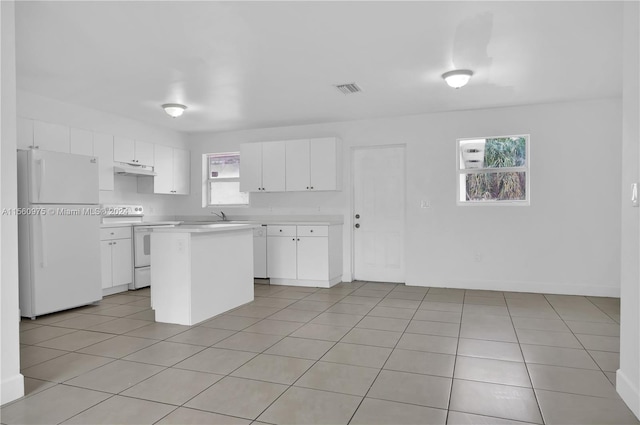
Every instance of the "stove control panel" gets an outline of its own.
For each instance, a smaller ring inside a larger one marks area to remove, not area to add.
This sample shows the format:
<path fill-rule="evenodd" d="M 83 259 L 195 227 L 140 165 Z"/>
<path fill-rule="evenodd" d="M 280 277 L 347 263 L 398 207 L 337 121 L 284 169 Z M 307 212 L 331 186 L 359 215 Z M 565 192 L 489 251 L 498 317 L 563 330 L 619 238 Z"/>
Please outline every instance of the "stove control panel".
<path fill-rule="evenodd" d="M 108 204 L 104 204 L 102 207 L 103 217 L 140 217 L 144 216 L 144 211 L 143 206 L 139 205 Z"/>

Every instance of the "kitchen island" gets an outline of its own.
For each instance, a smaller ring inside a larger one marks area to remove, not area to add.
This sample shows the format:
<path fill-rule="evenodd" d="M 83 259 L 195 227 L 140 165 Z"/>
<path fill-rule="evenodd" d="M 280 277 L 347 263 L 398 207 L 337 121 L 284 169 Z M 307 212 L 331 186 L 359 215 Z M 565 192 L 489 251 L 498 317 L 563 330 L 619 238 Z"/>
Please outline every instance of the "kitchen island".
<path fill-rule="evenodd" d="M 252 301 L 254 297 L 253 284 L 253 229 L 257 225 L 249 224 L 220 223 L 204 225 L 185 225 L 153 229 L 151 236 L 151 301 L 155 314 L 155 321 L 160 322 L 187 325 L 192 325 Z"/>

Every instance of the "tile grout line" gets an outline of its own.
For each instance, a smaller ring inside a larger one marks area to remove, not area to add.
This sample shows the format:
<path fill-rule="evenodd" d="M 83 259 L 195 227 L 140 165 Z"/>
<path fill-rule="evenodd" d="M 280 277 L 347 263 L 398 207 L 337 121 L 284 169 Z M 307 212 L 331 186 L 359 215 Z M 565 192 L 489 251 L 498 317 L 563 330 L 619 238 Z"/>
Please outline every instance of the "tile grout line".
<path fill-rule="evenodd" d="M 466 289 L 463 295 L 463 300 L 462 307 L 460 313 L 460 321 L 458 329 L 458 337 L 456 343 L 456 349 L 454 358 L 454 362 L 451 379 L 451 387 L 449 393 L 449 397 L 446 414 L 445 420 L 445 424 L 448 423 L 450 411 L 451 411 L 451 401 L 453 392 L 453 388 L 455 377 L 455 373 L 458 357 L 458 353 L 461 335 L 462 325 L 465 305 L 464 301 L 466 297 Z"/>
<path fill-rule="evenodd" d="M 194 354 L 189 356 L 170 366 L 160 365 L 164 367 L 164 368 L 153 375 L 117 393 L 107 393 L 112 395 L 103 401 L 109 400 L 117 395 L 123 397 L 138 399 L 137 397 L 126 396 L 122 395 L 122 393 L 135 386 L 173 367 L 177 364 L 200 353 L 205 350 L 209 348 L 217 348 L 213 346 L 217 344 L 250 327 L 265 320 L 268 320 L 270 316 L 276 314 L 280 311 L 289 308 L 296 303 L 302 301 L 308 297 L 321 291 L 317 289 L 313 292 L 311 292 L 303 298 L 294 301 L 286 306 L 278 308 L 280 309 L 269 316 L 264 317 L 259 319 L 256 323 L 249 325 L 242 329 L 238 330 L 228 330 L 233 332 L 232 334 L 215 342 L 211 345 L 207 346 L 201 346 L 199 345 L 181 342 L 178 344 L 192 345 L 200 347 L 204 347 L 203 349 Z M 378 372 L 372 383 L 367 391 L 360 401 L 357 408 L 352 415 L 350 420 L 352 420 L 355 415 L 377 379 L 380 374 L 384 368 L 393 352 L 396 348 L 401 338 L 407 333 L 407 329 L 415 317 L 425 299 L 431 288 L 429 288 L 422 297 L 422 301 L 421 302 L 413 313 L 407 324 L 404 328 L 394 346 L 391 350 L 384 363 Z M 538 407 L 540 411 L 543 422 L 544 422 L 544 417 L 542 417 L 541 407 L 535 390 L 533 387 L 531 376 L 528 369 L 526 360 L 524 360 L 524 354 L 522 349 L 522 345 L 519 340 L 516 327 L 515 328 L 514 318 L 511 314 L 508 303 L 506 303 L 507 310 L 511 323 L 516 335 L 516 339 L 519 347 L 520 348 L 520 352 L 523 357 L 525 368 L 527 371 L 531 384 Z M 288 385 L 287 389 L 286 389 L 277 398 L 258 415 L 258 417 L 262 414 L 274 403 L 289 389 L 294 386 L 297 381 L 305 374 L 307 373 L 309 369 L 319 362 L 321 361 L 322 357 L 332 349 L 338 344 L 342 342 L 346 334 L 345 334 L 328 349 L 319 359 L 314 361 L 293 383 Z M 394 289 L 386 293 L 384 297 L 380 298 L 378 302 L 371 307 L 367 313 L 355 324 L 351 326 L 349 332 L 354 329 L 355 329 L 358 324 L 367 317 L 385 317 L 383 316 L 370 316 L 371 311 L 373 311 L 382 302 L 386 299 L 400 286 L 394 284 Z M 332 304 L 324 309 L 323 311 L 317 312 L 318 314 L 312 318 L 302 324 L 300 327 L 304 326 L 309 323 L 320 315 L 326 313 L 328 309 L 329 309 L 338 304 L 345 298 L 349 296 L 354 294 L 357 290 L 367 284 L 365 283 L 347 293 L 343 294 L 343 296 Z M 194 329 L 203 325 L 200 323 L 182 331 L 174 335 L 169 336 L 161 340 L 154 340 L 155 342 L 148 346 L 127 354 L 125 357 L 150 347 L 156 345 L 160 342 L 172 342 L 167 340 L 174 337 Z M 465 301 L 467 296 L 466 291 L 463 297 L 461 316 L 460 321 L 458 328 L 458 334 L 456 348 L 456 352 L 454 362 L 454 369 L 453 373 L 455 376 L 455 369 L 457 361 L 459 344 L 460 343 L 462 323 L 462 316 L 464 315 Z M 276 335 L 282 337 L 273 344 L 263 350 L 259 353 L 252 353 L 256 355 L 250 359 L 227 374 L 222 376 L 224 377 L 219 379 L 221 380 L 225 377 L 228 377 L 237 370 L 256 357 L 263 354 L 272 347 L 285 338 L 290 337 L 291 333 L 283 336 L 281 335 Z M 29 397 L 33 395 L 41 393 L 50 389 L 54 388 L 59 385 L 63 385 L 69 387 L 78 388 L 93 391 L 104 392 L 104 391 L 88 389 L 83 387 L 77 387 L 73 385 L 66 383 L 70 380 L 76 378 L 72 377 L 63 382 L 48 381 L 44 380 L 44 382 L 50 382 L 54 384 L 52 387 L 46 388 L 42 390 L 30 395 L 24 398 Z M 113 335 L 105 340 L 94 343 L 89 345 L 85 347 L 78 348 L 77 350 L 71 351 L 66 352 L 66 354 L 72 353 L 85 354 L 83 353 L 78 353 L 79 350 L 82 350 L 102 342 L 108 341 L 118 336 L 128 336 L 125 334 L 112 334 L 107 332 L 93 331 L 89 332 L 105 333 L 103 334 Z M 569 333 L 575 337 L 577 337 L 575 333 L 566 323 L 565 319 L 558 313 L 556 309 L 549 301 L 544 294 L 540 294 L 545 297 L 545 302 L 550 305 L 554 312 L 560 319 L 565 326 L 569 329 Z M 89 373 L 92 371 L 108 365 L 118 360 L 136 362 L 132 360 L 126 360 L 122 357 L 114 358 L 99 356 L 112 361 L 93 369 L 86 371 L 81 374 Z M 152 401 L 158 403 L 165 404 L 169 406 L 176 407 L 170 412 L 166 414 L 163 418 L 180 408 L 194 398 L 192 397 L 187 401 L 180 405 L 175 405 L 146 399 L 142 398 L 139 400 Z M 72 335 L 72 334 L 83 330 L 88 331 L 84 329 L 65 328 L 61 326 L 56 326 L 55 322 L 50 324 L 38 325 L 39 326 L 49 326 L 62 328 L 67 329 L 73 329 L 73 331 L 65 335 Z M 578 340 L 581 345 L 582 349 L 587 352 L 591 359 L 595 362 L 599 369 L 604 375 L 604 371 L 591 355 L 590 351 L 585 348 L 583 343 Z M 450 390 L 449 397 L 449 401 L 447 409 L 446 418 L 448 419 L 449 416 L 454 377 L 452 375 L 452 386 Z M 611 318 L 608 314 L 592 301 L 587 298 L 587 300 L 606 315 Z M 196 397 L 220 381 L 216 381 L 196 395 L 194 397 Z M 591 395 L 577 394 L 582 396 L 593 397 L 608 399 L 608 397 L 600 397 Z M 132 315 L 140 314 L 140 312 L 126 316 L 113 318 L 114 321 L 120 318 L 126 318 Z M 243 378 L 262 382 L 266 382 L 273 383 L 270 381 L 262 381 L 258 379 Z M 337 394 L 345 394 L 326 390 L 317 390 L 320 391 L 329 392 Z M 56 359 L 54 358 L 29 366 L 32 367 L 50 360 Z M 91 406 L 83 411 L 83 412 L 103 402 L 102 401 L 95 405 Z M 568 394 L 575 394 L 561 391 L 556 391 L 556 392 Z M 282 355 L 277 355 L 284 357 L 290 357 L 297 358 L 297 357 Z M 215 412 L 215 413 L 228 416 L 235 417 L 232 415 L 223 414 Z M 95 313 L 87 313 L 93 315 L 100 315 Z M 61 335 L 52 339 L 58 338 L 64 336 L 64 335 Z M 39 346 L 31 344 L 29 346 L 39 347 Z M 504 300 L 506 301 L 506 297 L 502 294 Z M 361 345 L 370 346 L 365 344 L 356 344 L 357 345 Z M 563 348 L 552 345 L 550 346 L 552 347 Z M 151 363 L 137 362 L 144 364 L 149 364 Z M 280 293 L 288 288 L 283 288 Z M 334 313 L 337 314 L 349 314 L 347 313 Z M 50 341 L 49 339 L 38 342 Z M 270 298 L 267 296 L 265 297 L 259 297 L 262 298 Z M 332 326 L 342 326 L 340 325 L 329 325 Z M 196 410 L 200 410 L 202 409 L 192 408 Z M 155 322 L 149 322 L 150 325 Z M 22 332 L 25 332 L 32 329 L 29 329 Z M 608 377 L 604 376 L 607 380 L 608 382 Z M 210 411 L 202 410 L 204 412 L 208 412 Z M 411 350 L 414 351 L 421 351 L 419 350 Z M 203 373 L 210 373 L 208 372 L 200 372 Z M 423 375 L 421 374 L 416 372 L 416 374 Z M 276 300 L 278 298 L 272 297 Z M 41 347 L 42 348 L 49 348 L 47 347 Z M 413 404 L 411 403 L 404 403 L 407 404 Z M 377 298 L 376 296 L 371 298 Z M 136 301 L 131 302 L 137 302 L 141 300 Z M 125 303 L 120 305 L 126 305 Z M 105 317 L 111 317 L 110 315 Z M 212 329 L 218 329 L 217 327 Z M 548 332 L 554 332 L 553 330 Z M 567 333 L 566 331 L 561 333 Z M 66 351 L 65 349 L 60 351 Z M 437 374 L 432 376 L 438 376 Z M 546 391 L 552 391 L 551 389 Z M 417 406 L 423 406 L 418 404 Z M 350 304 L 348 303 L 342 303 L 345 304 Z M 272 335 L 270 334 L 264 334 L 267 335 Z M 151 339 L 149 338 L 143 338 L 146 339 Z M 593 369 L 587 369 L 590 370 L 595 370 Z M 9 405 L 14 403 L 10 403 Z"/>
<path fill-rule="evenodd" d="M 524 353 L 522 347 L 518 333 L 508 303 L 505 296 L 505 302 L 509 316 L 513 329 L 521 356 L 522 356 L 523 364 L 531 385 L 531 390 L 533 394 L 540 417 L 542 421 L 542 424 L 546 424 L 545 418 L 543 414 L 542 408 L 536 391 L 533 382 Z M 546 299 L 545 297 L 546 303 L 550 304 Z"/>
<path fill-rule="evenodd" d="M 277 397 L 262 410 L 256 417 L 253 421 L 256 421 L 287 392 L 294 387 L 295 383 L 299 380 L 313 367 L 319 362 L 322 357 L 337 345 L 342 338 L 337 341 L 335 341 L 333 345 L 323 354 L 316 360 L 297 378 Z M 363 286 L 365 284 L 357 286 L 359 287 L 350 292 L 346 294 L 335 303 L 334 305 L 338 303 L 356 290 Z M 326 312 L 326 308 L 325 310 L 317 315 L 313 318 L 306 322 L 305 325 L 310 323 L 310 321 L 317 317 L 324 312 Z M 351 329 L 352 329 L 356 326 L 354 325 Z M 305 388 L 304 386 L 299 388 Z M 328 309 L 332 307 L 328 307 Z"/>
<path fill-rule="evenodd" d="M 616 389 L 615 385 L 610 381 L 605 372 L 601 367 L 598 362 L 594 359 L 592 355 L 589 351 L 580 340 L 568 324 L 567 324 L 565 320 L 551 303 L 550 303 L 546 297 L 546 294 L 543 295 L 552 308 L 560 318 L 560 319 L 567 327 L 571 333 L 571 334 L 578 342 L 582 347 L 589 357 L 596 365 L 604 376 L 607 381 L 612 385 L 615 391 Z M 584 297 L 587 301 L 591 302 L 588 298 Z M 579 395 L 585 395 L 584 393 Z M 594 397 L 599 397 L 597 396 L 591 396 Z M 620 355 L 618 351 L 618 356 Z M 590 396 L 589 394 L 585 396 Z"/>
<path fill-rule="evenodd" d="M 185 401 L 185 402 L 177 406 L 172 412 L 168 413 L 165 417 L 167 416 L 177 409 L 182 407 L 187 408 L 185 405 L 224 379 L 228 377 L 232 377 L 231 374 L 248 363 L 268 349 L 282 340 L 284 337 L 270 346 L 266 348 L 261 353 L 250 352 L 251 354 L 256 354 L 245 362 L 241 364 L 232 370 L 225 374 L 212 373 L 210 374 L 221 376 L 223 377 L 205 388 Z M 209 348 L 217 348 L 212 346 L 229 338 L 243 330 L 239 330 L 225 338 L 221 340 L 216 342 L 212 345 L 205 348 L 205 349 L 198 352 L 178 362 L 169 368 L 171 368 L 185 360 L 194 356 L 204 351 Z M 209 413 L 213 413 L 227 416 L 236 417 L 232 415 L 228 415 L 216 412 L 212 412 L 196 408 L 190 407 L 189 408 Z M 201 373 L 210 373 L 188 369 L 175 368 L 181 370 L 186 370 Z M 240 350 L 224 349 L 226 350 L 244 352 L 250 353 L 249 352 Z M 243 328 L 244 329 L 254 325 L 253 324 Z M 241 417 L 237 417 L 246 420 L 248 418 Z M 255 421 L 257 418 L 255 419 L 248 419 L 251 421 Z M 259 320 L 257 323 L 264 319 Z M 247 379 L 246 377 L 241 379 Z M 238 317 L 243 317 L 242 315 Z M 222 349 L 221 347 L 217 349 Z"/>
<path fill-rule="evenodd" d="M 372 381 L 367 390 L 358 404 L 348 421 L 347 424 L 351 423 L 356 414 L 377 380 L 400 341 L 404 335 L 413 318 L 419 309 L 419 307 L 428 293 L 430 289 L 429 287 L 426 292 L 423 296 L 418 306 L 402 332 L 400 336 L 389 353 L 387 358 L 378 371 L 375 378 Z M 386 296 L 376 304 L 376 306 L 386 298 Z"/>

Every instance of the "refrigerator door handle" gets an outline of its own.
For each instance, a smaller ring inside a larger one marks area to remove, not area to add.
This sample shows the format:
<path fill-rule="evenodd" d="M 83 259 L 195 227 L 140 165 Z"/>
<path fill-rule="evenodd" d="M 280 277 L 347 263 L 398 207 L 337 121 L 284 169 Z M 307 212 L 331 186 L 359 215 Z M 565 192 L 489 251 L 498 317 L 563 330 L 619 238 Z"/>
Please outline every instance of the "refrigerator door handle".
<path fill-rule="evenodd" d="M 42 190 L 44 182 L 44 178 L 46 171 L 46 164 L 45 159 L 41 159 L 39 160 L 40 164 L 40 176 L 38 190 L 38 199 L 40 200 L 42 196 Z"/>
<path fill-rule="evenodd" d="M 44 219 L 44 215 L 40 214 L 42 215 L 39 215 L 40 219 L 41 237 L 41 244 L 40 242 L 41 249 L 41 264 L 42 268 L 46 268 L 48 264 L 47 261 L 46 237 L 46 233 Z"/>

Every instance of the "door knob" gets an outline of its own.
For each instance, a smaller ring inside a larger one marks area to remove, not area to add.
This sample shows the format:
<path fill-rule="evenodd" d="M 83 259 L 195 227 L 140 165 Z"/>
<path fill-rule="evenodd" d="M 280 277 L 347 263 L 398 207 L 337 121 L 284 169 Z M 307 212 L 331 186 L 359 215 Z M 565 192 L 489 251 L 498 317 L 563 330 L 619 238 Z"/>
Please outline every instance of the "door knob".
<path fill-rule="evenodd" d="M 355 217 L 357 219 L 361 218 L 360 217 L 360 214 L 356 214 Z"/>
<path fill-rule="evenodd" d="M 360 224 L 358 223 L 356 223 L 355 226 L 356 228 L 360 228 Z"/>

